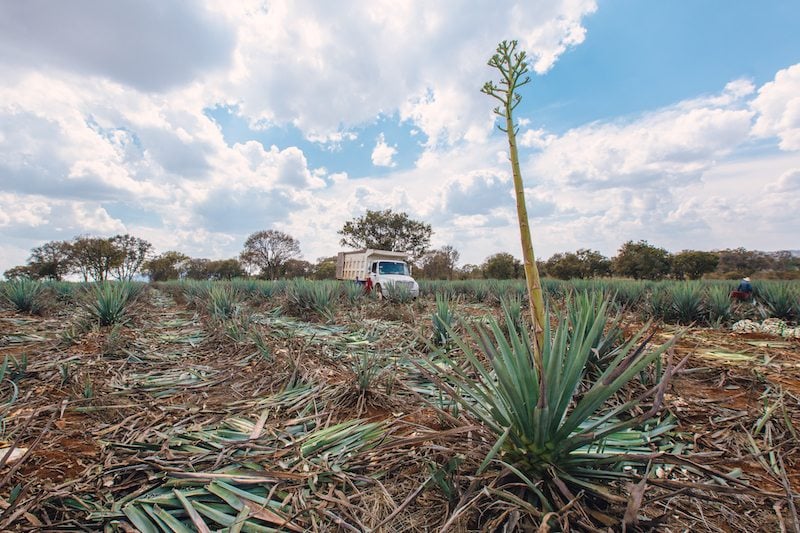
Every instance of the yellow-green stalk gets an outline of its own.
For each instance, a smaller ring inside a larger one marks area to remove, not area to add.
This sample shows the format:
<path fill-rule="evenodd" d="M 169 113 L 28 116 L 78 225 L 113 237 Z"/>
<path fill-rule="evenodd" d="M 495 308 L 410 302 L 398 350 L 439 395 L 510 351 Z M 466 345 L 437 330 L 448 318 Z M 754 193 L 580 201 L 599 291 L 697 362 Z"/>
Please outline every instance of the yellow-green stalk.
<path fill-rule="evenodd" d="M 536 265 L 524 194 L 524 188 L 521 175 L 516 140 L 518 126 L 514 124 L 512 114 L 522 97 L 515 91 L 530 81 L 530 77 L 526 76 L 528 69 L 525 51 L 516 51 L 518 44 L 516 40 L 501 42 L 488 64 L 500 72 L 501 78 L 499 87 L 490 81 L 485 84 L 481 91 L 501 101 L 501 105 L 495 108 L 494 112 L 505 119 L 505 127 L 499 126 L 500 130 L 506 132 L 508 138 L 520 233 L 525 274 L 535 337 L 534 356 L 538 371 L 543 377 L 541 355 L 541 351 L 544 339 L 544 319 L 545 315 L 543 295 L 538 270 Z"/>

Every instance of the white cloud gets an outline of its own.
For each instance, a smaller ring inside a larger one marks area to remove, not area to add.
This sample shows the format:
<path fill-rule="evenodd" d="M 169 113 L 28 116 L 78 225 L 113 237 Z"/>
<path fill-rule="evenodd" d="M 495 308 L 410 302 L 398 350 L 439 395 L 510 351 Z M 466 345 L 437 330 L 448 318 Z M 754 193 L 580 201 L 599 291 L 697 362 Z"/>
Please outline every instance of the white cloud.
<path fill-rule="evenodd" d="M 753 112 L 741 107 L 741 102 L 725 102 L 729 105 L 711 105 L 710 101 L 703 99 L 695 101 L 688 101 L 647 114 L 632 121 L 621 123 L 595 123 L 573 129 L 558 137 L 548 137 L 543 143 L 546 147 L 540 155 L 534 158 L 533 169 L 534 173 L 561 185 L 595 188 L 626 186 L 649 186 L 655 183 L 658 188 L 679 186 L 687 180 L 695 180 L 718 159 L 729 154 L 749 137 Z"/>
<path fill-rule="evenodd" d="M 777 181 L 776 186 L 776 190 L 781 191 L 795 191 L 800 190 L 800 168 L 794 168 L 783 173 Z"/>
<path fill-rule="evenodd" d="M 396 147 L 387 145 L 383 132 L 378 137 L 374 148 L 371 155 L 371 160 L 374 166 L 392 167 L 396 166 L 396 162 L 393 161 L 394 156 L 398 153 Z"/>
<path fill-rule="evenodd" d="M 754 135 L 761 137 L 769 137 L 774 136 L 780 139 L 780 148 L 784 150 L 800 150 L 800 62 L 776 73 L 774 80 L 759 88 L 758 95 L 752 102 L 752 107 L 759 115 L 753 130 Z"/>
<path fill-rule="evenodd" d="M 209 69 L 224 67 L 230 62 L 234 43 L 233 29 L 203 9 L 201 4 L 182 0 L 166 3 L 155 0 L 117 0 L 110 2 L 79 0 L 52 3 L 40 0 L 27 0 L 23 2 L 4 2 L 0 4 L 0 61 L 25 67 L 42 66 L 90 75 L 100 75 L 145 90 L 162 90 L 189 82 Z"/>

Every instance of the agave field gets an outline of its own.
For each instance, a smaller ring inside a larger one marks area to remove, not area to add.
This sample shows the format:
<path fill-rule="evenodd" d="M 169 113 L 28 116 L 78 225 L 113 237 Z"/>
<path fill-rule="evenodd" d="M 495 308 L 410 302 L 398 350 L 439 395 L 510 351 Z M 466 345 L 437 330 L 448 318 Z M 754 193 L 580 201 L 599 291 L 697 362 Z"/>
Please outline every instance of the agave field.
<path fill-rule="evenodd" d="M 352 285 L 326 280 L 72 284 L 18 280 L 0 284 L 0 531 L 268 532 L 273 531 L 799 531 L 800 457 L 800 284 L 756 281 L 753 301 L 730 301 L 735 282 L 543 281 L 549 315 L 541 346 L 532 335 L 524 281 L 422 281 L 420 299 L 395 290 L 379 301 Z"/>

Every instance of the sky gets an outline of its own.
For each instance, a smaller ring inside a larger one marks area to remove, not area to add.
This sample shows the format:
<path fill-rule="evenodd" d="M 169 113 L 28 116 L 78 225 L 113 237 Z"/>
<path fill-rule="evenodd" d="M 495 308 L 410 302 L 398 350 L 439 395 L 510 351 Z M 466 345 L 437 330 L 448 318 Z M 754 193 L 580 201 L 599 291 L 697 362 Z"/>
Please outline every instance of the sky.
<path fill-rule="evenodd" d="M 174 249 L 195 257 L 217 259 L 237 256 L 249 234 L 268 228 L 283 231 L 298 239 L 304 259 L 312 262 L 340 252 L 338 229 L 367 210 L 393 209 L 433 226 L 432 247 L 451 245 L 461 252 L 460 264 L 479 264 L 497 251 L 521 255 L 507 144 L 492 112 L 494 101 L 479 89 L 499 75 L 486 64 L 500 40 L 516 38 L 529 57 L 532 81 L 521 89 L 522 103 L 515 109 L 523 180 L 537 257 L 589 247 L 611 257 L 627 240 L 643 240 L 672 252 L 742 247 L 768 251 L 800 248 L 800 1 L 754 2 L 742 0 L 624 0 L 430 1 L 106 0 L 0 0 L 0 272 L 25 262 L 34 246 L 79 235 L 108 236 L 127 233 L 150 241 L 158 253 Z"/>

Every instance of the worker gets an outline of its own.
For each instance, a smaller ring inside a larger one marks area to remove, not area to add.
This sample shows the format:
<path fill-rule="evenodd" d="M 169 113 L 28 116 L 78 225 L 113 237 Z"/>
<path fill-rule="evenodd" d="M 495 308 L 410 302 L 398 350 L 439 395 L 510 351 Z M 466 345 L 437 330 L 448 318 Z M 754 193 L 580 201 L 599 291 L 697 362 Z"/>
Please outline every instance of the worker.
<path fill-rule="evenodd" d="M 737 292 L 741 292 L 745 293 L 749 296 L 753 293 L 753 288 L 749 277 L 744 277 L 740 282 L 736 290 Z"/>

